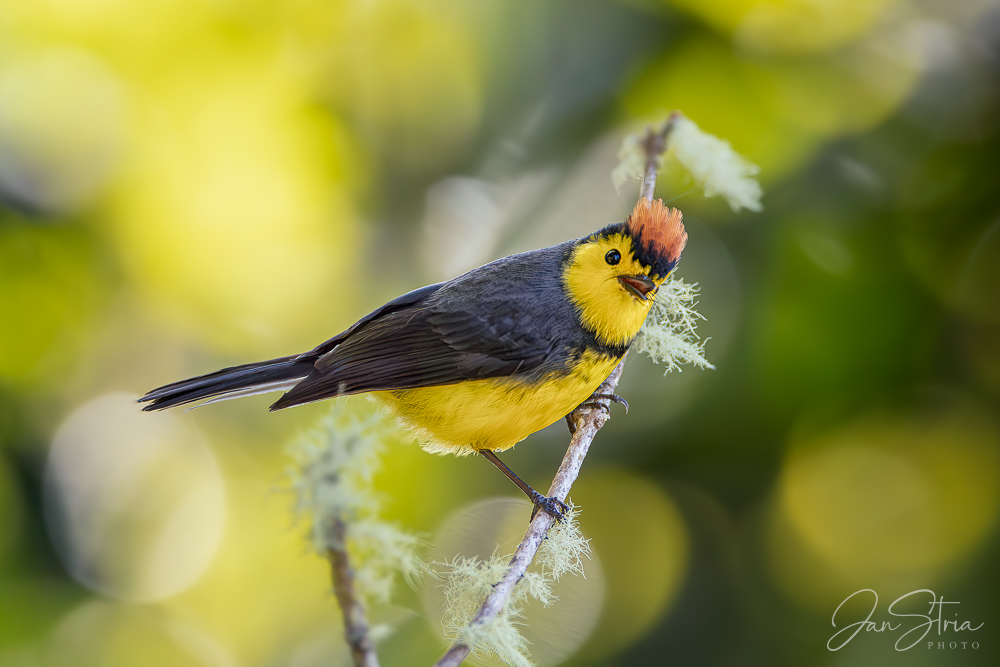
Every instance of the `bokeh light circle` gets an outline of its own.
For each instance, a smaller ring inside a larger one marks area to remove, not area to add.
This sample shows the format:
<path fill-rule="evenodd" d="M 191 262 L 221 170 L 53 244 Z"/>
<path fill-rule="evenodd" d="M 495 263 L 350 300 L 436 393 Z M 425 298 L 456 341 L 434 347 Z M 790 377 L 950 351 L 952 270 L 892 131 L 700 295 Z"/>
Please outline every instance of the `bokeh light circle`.
<path fill-rule="evenodd" d="M 768 537 L 772 570 L 782 588 L 802 602 L 824 606 L 829 597 L 849 588 L 925 586 L 949 567 L 955 566 L 989 535 L 996 525 L 1000 506 L 1000 433 L 994 420 L 972 404 L 947 401 L 947 405 L 907 414 L 872 413 L 824 433 L 799 438 L 793 443 L 783 468 Z"/>
<path fill-rule="evenodd" d="M 61 48 L 22 53 L 0 61 L 0 195 L 31 211 L 63 212 L 91 202 L 102 190 L 117 168 L 124 147 L 127 107 L 125 92 L 112 70 L 90 52 L 78 49 Z"/>
<path fill-rule="evenodd" d="M 222 478 L 214 455 L 198 431 L 174 414 L 141 412 L 132 394 L 110 393 L 82 405 L 65 420 L 55 434 L 45 472 L 44 495 L 46 521 L 57 552 L 70 574 L 81 584 L 104 595 L 122 600 L 148 602 L 173 596 L 197 582 L 211 561 L 222 537 L 226 514 L 225 495 Z"/>
<path fill-rule="evenodd" d="M 50 636 L 45 649 L 44 665 L 72 665 L 76 667 L 132 667 L 136 665 L 151 667 L 171 667 L 175 665 L 184 665 L 192 667 L 235 667 L 239 664 L 224 645 L 195 623 L 170 610 L 146 608 L 100 600 L 91 600 L 73 609 L 60 622 Z"/>
<path fill-rule="evenodd" d="M 649 479 L 626 470 L 599 469 L 585 471 L 574 487 L 571 498 L 582 507 L 581 522 L 593 539 L 592 547 L 603 563 L 608 584 L 605 603 L 600 623 L 584 650 L 591 661 L 620 651 L 640 639 L 657 624 L 675 601 L 687 574 L 691 539 L 680 508 L 661 486 Z M 602 447 L 610 446 L 611 442 L 602 440 Z"/>

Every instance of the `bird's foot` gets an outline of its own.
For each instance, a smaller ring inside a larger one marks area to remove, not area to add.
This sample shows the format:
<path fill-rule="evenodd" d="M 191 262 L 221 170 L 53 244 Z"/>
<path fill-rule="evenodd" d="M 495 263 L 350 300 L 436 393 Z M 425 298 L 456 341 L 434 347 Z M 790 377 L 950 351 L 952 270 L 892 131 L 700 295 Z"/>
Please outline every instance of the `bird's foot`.
<path fill-rule="evenodd" d="M 585 401 L 578 407 L 587 407 L 604 409 L 610 411 L 610 407 L 598 401 L 602 399 L 623 405 L 627 414 L 629 409 L 629 405 L 627 401 L 619 395 L 611 393 L 595 393 Z"/>
<path fill-rule="evenodd" d="M 600 402 L 600 399 L 604 399 L 614 403 L 618 403 L 624 406 L 626 414 L 628 414 L 629 406 L 628 402 L 619 395 L 611 393 L 594 393 L 586 400 L 565 417 L 569 431 L 571 436 L 575 435 L 576 429 L 576 423 L 573 416 L 577 409 L 585 407 L 606 410 L 610 417 L 610 406 Z"/>
<path fill-rule="evenodd" d="M 544 496 L 533 489 L 530 498 L 534 506 L 531 516 L 532 521 L 540 509 L 544 510 L 560 522 L 565 518 L 565 513 L 570 510 L 570 506 L 557 498 Z"/>

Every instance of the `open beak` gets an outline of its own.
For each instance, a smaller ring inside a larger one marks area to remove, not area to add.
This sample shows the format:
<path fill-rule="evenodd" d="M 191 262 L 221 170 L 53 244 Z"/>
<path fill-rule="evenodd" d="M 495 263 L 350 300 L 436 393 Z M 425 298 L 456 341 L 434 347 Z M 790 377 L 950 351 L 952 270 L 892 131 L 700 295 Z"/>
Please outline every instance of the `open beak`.
<path fill-rule="evenodd" d="M 645 300 L 649 298 L 647 294 L 651 291 L 656 288 L 656 284 L 646 275 L 623 275 L 617 277 L 624 288 L 641 300 Z"/>

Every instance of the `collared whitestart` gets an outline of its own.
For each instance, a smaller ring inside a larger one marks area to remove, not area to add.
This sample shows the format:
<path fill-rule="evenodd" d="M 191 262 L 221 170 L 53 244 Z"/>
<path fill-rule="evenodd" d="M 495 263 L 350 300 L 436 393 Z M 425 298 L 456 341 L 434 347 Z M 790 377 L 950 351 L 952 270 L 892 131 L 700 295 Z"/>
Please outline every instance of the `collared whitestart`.
<path fill-rule="evenodd" d="M 541 496 L 506 467 L 493 452 L 504 450 L 573 411 L 594 392 L 616 366 L 640 330 L 659 287 L 676 266 L 687 239 L 680 211 L 641 198 L 628 218 L 582 238 L 496 260 L 453 279 L 411 291 L 378 308 L 341 333 L 308 352 L 234 367 L 164 386 L 143 395 L 144 410 L 158 410 L 205 399 L 220 400 L 276 391 L 286 391 L 269 409 L 276 410 L 343 395 L 370 393 L 411 428 L 432 452 L 481 453 L 516 483 L 535 504 L 560 517 L 560 501 Z"/>

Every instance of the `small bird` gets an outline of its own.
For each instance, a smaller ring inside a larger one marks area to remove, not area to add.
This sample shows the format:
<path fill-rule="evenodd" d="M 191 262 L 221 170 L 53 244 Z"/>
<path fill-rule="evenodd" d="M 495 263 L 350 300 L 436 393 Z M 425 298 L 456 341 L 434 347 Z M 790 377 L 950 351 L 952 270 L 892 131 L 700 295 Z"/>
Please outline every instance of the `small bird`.
<path fill-rule="evenodd" d="M 656 200 L 640 199 L 626 221 L 609 225 L 585 237 L 496 260 L 453 279 L 413 290 L 374 310 L 346 330 L 309 351 L 300 354 L 228 368 L 154 389 L 139 399 L 147 412 L 207 399 L 211 402 L 275 391 L 286 391 L 269 409 L 277 410 L 339 396 L 369 393 L 421 439 L 427 449 L 435 453 L 479 454 L 490 460 L 524 492 L 534 505 L 560 518 L 566 507 L 559 499 L 544 497 L 521 480 L 495 455 L 567 415 L 593 394 L 622 358 L 643 325 L 659 287 L 675 269 L 687 240 L 681 212 Z"/>

